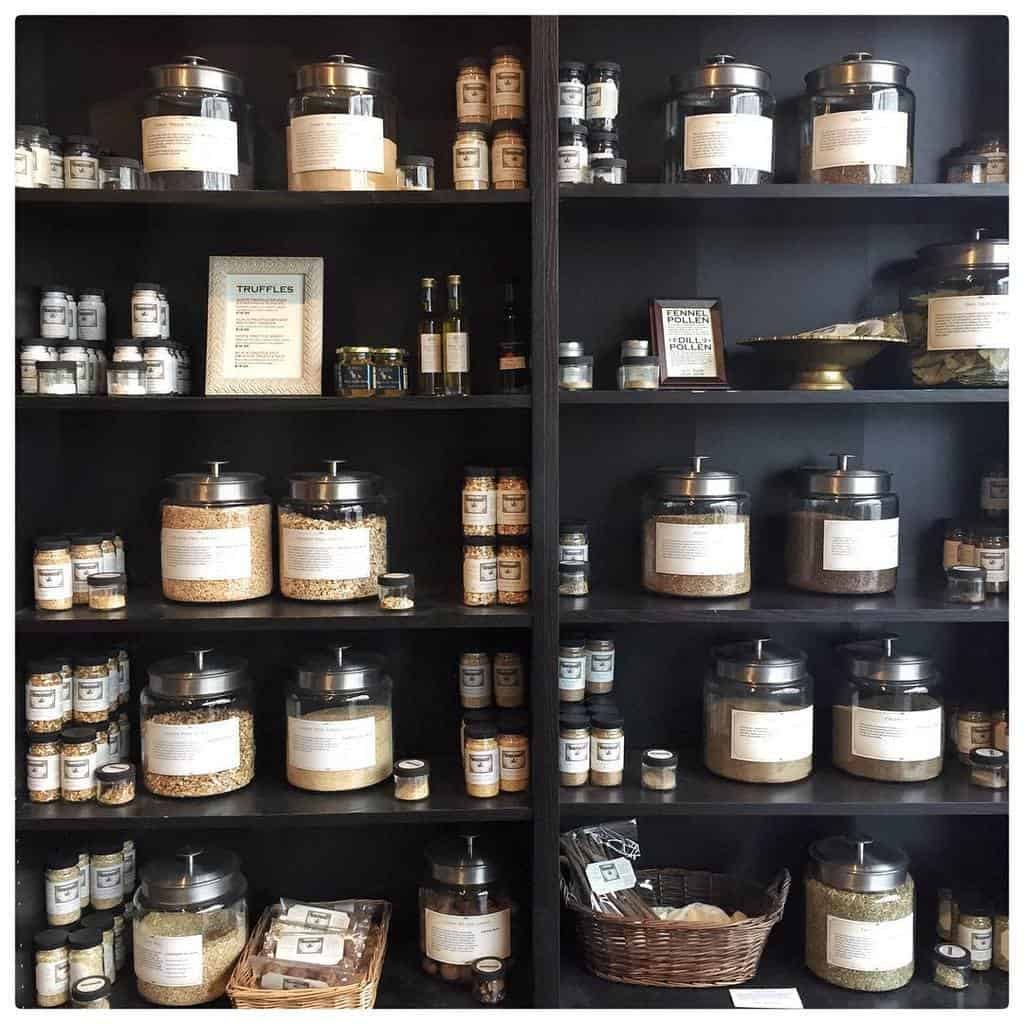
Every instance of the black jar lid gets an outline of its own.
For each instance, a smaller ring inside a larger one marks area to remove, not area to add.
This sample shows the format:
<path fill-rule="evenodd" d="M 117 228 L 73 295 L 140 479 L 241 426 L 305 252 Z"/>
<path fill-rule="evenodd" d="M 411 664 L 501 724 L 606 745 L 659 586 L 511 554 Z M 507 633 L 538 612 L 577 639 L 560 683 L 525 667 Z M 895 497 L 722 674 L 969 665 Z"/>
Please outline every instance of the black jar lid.
<path fill-rule="evenodd" d="M 972 749 L 969 756 L 971 766 L 981 768 L 989 769 L 1004 768 L 1008 766 L 1008 753 L 997 748 L 983 747 Z"/>
<path fill-rule="evenodd" d="M 209 472 L 192 472 L 175 474 L 165 479 L 170 486 L 172 500 L 206 504 L 215 504 L 258 499 L 263 496 L 264 478 L 261 474 L 242 472 L 223 473 L 221 468 L 229 463 L 223 460 L 209 460 Z"/>
<path fill-rule="evenodd" d="M 103 156 L 100 158 L 101 166 L 106 169 L 113 168 L 127 168 L 141 170 L 141 163 L 138 159 L 118 156 Z"/>
<path fill-rule="evenodd" d="M 248 664 L 246 660 L 238 656 L 220 654 L 210 649 L 192 649 L 187 654 L 171 657 L 154 663 L 147 669 L 149 688 L 155 695 L 171 698 L 183 698 L 204 697 L 231 694 L 242 689 L 248 681 Z"/>
<path fill-rule="evenodd" d="M 101 572 L 90 574 L 87 578 L 86 582 L 89 587 L 106 587 L 126 584 L 126 574 L 121 572 Z"/>
<path fill-rule="evenodd" d="M 501 958 L 492 956 L 478 959 L 472 963 L 472 972 L 474 977 L 483 982 L 495 980 L 507 976 L 507 966 Z"/>
<path fill-rule="evenodd" d="M 43 930 L 35 934 L 33 938 L 33 944 L 36 949 L 41 950 L 52 950 L 64 947 L 67 943 L 68 939 L 68 930 L 61 928 L 53 928 Z"/>
<path fill-rule="evenodd" d="M 590 63 L 589 67 L 591 72 L 601 72 L 605 71 L 615 73 L 621 75 L 622 68 L 620 63 L 609 60 L 601 60 Z"/>
<path fill-rule="evenodd" d="M 496 715 L 498 733 L 508 735 L 522 735 L 529 734 L 530 730 L 529 716 L 524 709 L 500 709 Z"/>
<path fill-rule="evenodd" d="M 377 580 L 378 585 L 386 587 L 408 586 L 414 582 L 414 574 L 406 572 L 390 572 L 378 575 Z"/>
<path fill-rule="evenodd" d="M 561 134 L 574 134 L 586 137 L 590 134 L 587 125 L 572 118 L 558 118 L 558 132 Z"/>
<path fill-rule="evenodd" d="M 624 719 L 621 713 L 612 705 L 602 705 L 593 708 L 592 715 L 592 723 L 595 728 L 610 730 L 623 728 L 624 723 Z"/>
<path fill-rule="evenodd" d="M 214 848 L 208 850 L 189 846 L 178 851 L 175 856 L 146 862 L 141 869 L 140 893 L 144 907 L 168 910 L 185 910 L 215 901 L 226 903 L 239 899 L 246 891 L 247 883 L 240 871 L 240 861 L 234 853 Z"/>
<path fill-rule="evenodd" d="M 624 158 L 596 157 L 591 160 L 590 165 L 593 170 L 606 170 L 618 167 L 627 167 L 627 162 Z"/>
<path fill-rule="evenodd" d="M 151 66 L 146 71 L 147 86 L 151 89 L 166 89 L 174 91 L 184 89 L 197 89 L 240 96 L 244 93 L 243 83 L 240 76 L 228 70 L 210 65 L 203 56 L 185 55 L 177 62 Z"/>
<path fill-rule="evenodd" d="M 461 719 L 463 724 L 467 724 L 471 722 L 495 722 L 495 709 L 492 707 L 483 707 L 481 708 L 473 708 L 463 709 L 461 713 Z"/>
<path fill-rule="evenodd" d="M 521 133 L 525 130 L 525 123 L 519 119 L 499 119 L 492 122 L 491 127 L 492 135 L 496 135 L 503 131 L 513 131 Z"/>
<path fill-rule="evenodd" d="M 26 664 L 26 672 L 30 675 L 53 674 L 59 674 L 64 665 L 59 658 L 52 656 L 38 658 L 29 660 Z"/>
<path fill-rule="evenodd" d="M 849 461 L 857 456 L 849 453 L 831 453 L 836 459 L 836 467 L 803 467 L 798 471 L 803 492 L 816 495 L 837 496 L 876 496 L 888 493 L 891 486 L 891 474 L 885 471 L 860 468 L 856 469 L 850 468 Z"/>
<path fill-rule="evenodd" d="M 587 532 L 589 528 L 588 521 L 581 519 L 566 519 L 559 522 L 559 531 L 564 534 L 576 532 Z"/>
<path fill-rule="evenodd" d="M 959 267 L 996 265 L 1008 267 L 1010 258 L 1009 241 L 1005 238 L 991 237 L 988 228 L 975 228 L 972 233 L 973 237 L 965 241 L 933 244 L 918 250 L 918 260 L 922 266 L 936 266 Z"/>
<path fill-rule="evenodd" d="M 522 48 L 516 45 L 507 43 L 501 44 L 492 48 L 490 55 L 492 62 L 498 58 L 503 56 L 507 56 L 522 60 L 524 56 L 524 52 Z"/>
<path fill-rule="evenodd" d="M 380 683 L 382 674 L 380 664 L 374 656 L 354 651 L 349 645 L 337 644 L 327 650 L 308 655 L 296 666 L 295 677 L 299 689 L 320 693 L 335 693 L 363 691 Z"/>
<path fill-rule="evenodd" d="M 495 738 L 498 733 L 497 722 L 493 719 L 488 720 L 464 721 L 464 736 L 468 739 L 486 739 Z"/>
<path fill-rule="evenodd" d="M 98 856 L 118 854 L 123 850 L 123 841 L 119 839 L 101 838 L 91 841 L 89 847 L 91 856 Z"/>
<path fill-rule="evenodd" d="M 429 762 L 423 759 L 413 758 L 396 761 L 393 768 L 393 773 L 396 777 L 403 778 L 413 778 L 429 776 Z"/>
<path fill-rule="evenodd" d="M 643 750 L 642 759 L 642 766 L 652 768 L 673 768 L 678 766 L 678 756 L 674 753 L 666 749 L 654 748 Z"/>
<path fill-rule="evenodd" d="M 714 673 L 716 677 L 755 686 L 764 685 L 784 685 L 798 681 L 806 677 L 806 654 L 801 650 L 785 646 L 766 637 L 723 645 L 713 649 Z"/>
<path fill-rule="evenodd" d="M 36 364 L 37 371 L 54 371 L 63 370 L 69 372 L 75 371 L 76 367 L 76 363 L 72 361 L 54 360 L 48 361 L 37 361 Z"/>
<path fill-rule="evenodd" d="M 94 741 L 96 734 L 96 729 L 92 726 L 85 726 L 77 725 L 75 726 L 67 726 L 62 729 L 60 734 L 62 742 L 74 745 L 79 744 L 90 743 Z"/>
<path fill-rule="evenodd" d="M 127 762 L 113 762 L 98 768 L 93 775 L 97 781 L 105 783 L 119 783 L 129 781 L 134 782 L 136 773 L 135 766 Z"/>
<path fill-rule="evenodd" d="M 707 88 L 743 88 L 769 92 L 771 88 L 771 74 L 764 68 L 754 64 L 738 62 L 734 56 L 724 53 L 716 53 L 706 58 L 703 64 L 696 68 L 688 70 L 681 75 L 679 80 L 683 91 Z"/>
<path fill-rule="evenodd" d="M 957 968 L 965 968 L 971 965 L 971 956 L 967 949 L 954 943 L 939 943 L 933 947 L 933 958 L 935 962 L 947 966 Z"/>
<path fill-rule="evenodd" d="M 841 60 L 812 70 L 804 76 L 808 91 L 833 88 L 840 88 L 858 85 L 905 86 L 910 73 L 909 67 L 901 63 L 877 58 L 869 51 L 856 51 L 845 55 Z"/>
<path fill-rule="evenodd" d="M 487 124 L 464 122 L 458 122 L 455 127 L 454 132 L 456 136 L 465 133 L 472 133 L 481 134 L 487 139 L 491 133 L 491 126 Z"/>
<path fill-rule="evenodd" d="M 29 746 L 57 743 L 61 741 L 61 731 L 43 733 L 33 732 L 28 733 L 27 740 Z"/>
<path fill-rule="evenodd" d="M 480 477 L 493 478 L 497 477 L 497 470 L 493 467 L 478 465 L 464 465 L 464 478 L 476 478 Z"/>
<path fill-rule="evenodd" d="M 113 914 L 108 911 L 100 910 L 81 917 L 79 924 L 82 928 L 89 929 L 94 929 L 101 932 L 108 931 L 113 929 L 114 919 Z"/>
<path fill-rule="evenodd" d="M 495 882 L 500 876 L 500 866 L 490 853 L 489 847 L 475 835 L 446 836 L 432 842 L 427 848 L 425 854 L 432 877 L 443 884 L 452 885 L 481 885 Z"/>
<path fill-rule="evenodd" d="M 809 850 L 812 861 L 811 869 L 815 877 L 825 884 L 843 890 L 859 892 L 876 892 L 893 890 L 906 882 L 909 859 L 901 848 L 878 842 L 865 835 L 828 837 L 812 843 Z"/>
<path fill-rule="evenodd" d="M 571 703 L 561 702 L 558 715 L 559 724 L 568 728 L 581 728 L 589 725 L 589 715 L 582 703 Z"/>
<path fill-rule="evenodd" d="M 879 683 L 915 685 L 935 677 L 936 669 L 934 661 L 930 656 L 896 650 L 896 641 L 900 638 L 895 635 L 888 635 L 877 639 L 860 641 L 841 645 L 836 649 L 839 656 L 845 660 L 848 673 L 853 677 Z"/>
<path fill-rule="evenodd" d="M 618 142 L 619 134 L 617 130 L 591 129 L 589 132 L 589 137 L 591 141 L 605 142 L 610 141 Z"/>
<path fill-rule="evenodd" d="M 59 870 L 77 867 L 78 861 L 77 853 L 64 849 L 52 852 L 46 859 L 46 870 Z"/>
<path fill-rule="evenodd" d="M 489 63 L 487 59 L 481 56 L 469 56 L 458 61 L 457 67 L 462 68 L 480 67 L 487 70 Z"/>
<path fill-rule="evenodd" d="M 559 62 L 559 72 L 565 71 L 571 74 L 582 76 L 585 73 L 587 66 L 585 62 L 569 60 L 564 60 Z"/>
<path fill-rule="evenodd" d="M 111 982 L 103 975 L 90 975 L 79 979 L 71 986 L 71 1000 L 76 1003 L 86 1003 L 110 998 L 112 989 Z"/>
<path fill-rule="evenodd" d="M 67 136 L 66 140 L 67 146 L 83 146 L 89 148 L 97 148 L 99 144 L 95 137 L 87 135 L 72 134 Z"/>
<path fill-rule="evenodd" d="M 947 568 L 945 571 L 948 578 L 960 582 L 984 582 L 986 575 L 985 570 L 974 566 L 960 565 L 954 565 Z"/>
<path fill-rule="evenodd" d="M 78 653 L 74 655 L 74 667 L 91 667 L 106 666 L 108 659 L 108 655 L 103 652 L 94 652 L 90 653 Z"/>
<path fill-rule="evenodd" d="M 992 916 L 992 902 L 982 893 L 974 890 L 961 893 L 957 893 L 955 897 L 957 906 L 960 916 L 983 917 Z"/>
<path fill-rule="evenodd" d="M 331 54 L 320 60 L 301 65 L 296 68 L 296 80 L 298 89 L 303 90 L 321 87 L 342 87 L 363 90 L 371 92 L 386 92 L 390 90 L 391 76 L 389 72 L 369 65 L 354 62 L 351 56 L 346 54 Z"/>
<path fill-rule="evenodd" d="M 398 166 L 419 166 L 434 167 L 435 161 L 433 157 L 421 155 L 404 155 L 398 161 Z"/>
<path fill-rule="evenodd" d="M 691 460 L 692 468 L 686 469 L 679 467 L 660 467 L 655 472 L 655 486 L 657 493 L 663 497 L 732 497 L 742 492 L 742 478 L 736 473 L 724 471 L 704 470 L 703 465 L 709 458 L 703 455 L 694 455 Z"/>
<path fill-rule="evenodd" d="M 289 475 L 289 491 L 292 498 L 309 502 L 349 502 L 376 499 L 382 496 L 381 479 L 378 475 L 366 472 L 344 470 L 346 459 L 324 459 L 325 472 L 301 472 Z"/>
<path fill-rule="evenodd" d="M 102 945 L 102 933 L 98 930 L 94 928 L 77 928 L 68 934 L 68 944 L 70 948 L 77 949 L 87 949 Z"/>

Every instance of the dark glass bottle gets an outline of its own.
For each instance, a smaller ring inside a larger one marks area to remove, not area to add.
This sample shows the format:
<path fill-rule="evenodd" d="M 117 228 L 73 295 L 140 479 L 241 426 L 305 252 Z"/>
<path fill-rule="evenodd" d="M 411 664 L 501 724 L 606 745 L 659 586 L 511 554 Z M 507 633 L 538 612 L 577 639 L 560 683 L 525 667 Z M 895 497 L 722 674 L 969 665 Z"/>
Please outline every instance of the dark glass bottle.
<path fill-rule="evenodd" d="M 517 315 L 514 285 L 510 282 L 505 284 L 505 294 L 501 333 L 498 344 L 498 366 L 499 392 L 507 394 L 524 394 L 529 392 L 530 383 L 527 346 L 519 332 L 519 324 Z"/>
<path fill-rule="evenodd" d="M 446 396 L 466 396 L 471 393 L 470 382 L 470 360 L 468 327 L 462 306 L 462 287 L 461 276 L 453 274 L 447 277 L 448 295 L 448 309 L 443 328 L 444 383 Z"/>
<path fill-rule="evenodd" d="M 442 327 L 434 309 L 434 296 L 435 278 L 425 277 L 421 279 L 421 314 L 418 333 L 418 375 L 417 390 L 420 395 L 429 396 L 444 396 L 444 370 L 442 352 Z"/>

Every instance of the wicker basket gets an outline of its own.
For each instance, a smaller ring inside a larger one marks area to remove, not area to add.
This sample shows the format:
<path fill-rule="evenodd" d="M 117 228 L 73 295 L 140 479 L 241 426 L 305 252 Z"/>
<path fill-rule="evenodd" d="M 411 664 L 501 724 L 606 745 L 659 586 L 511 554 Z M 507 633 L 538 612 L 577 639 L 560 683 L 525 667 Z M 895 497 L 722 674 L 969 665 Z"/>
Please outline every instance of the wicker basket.
<path fill-rule="evenodd" d="M 569 899 L 566 904 L 575 912 L 577 929 L 588 970 L 609 981 L 638 985 L 689 988 L 737 985 L 754 977 L 770 930 L 782 917 L 791 881 L 788 870 L 783 870 L 767 888 L 731 875 L 668 868 L 637 871 L 637 882 L 647 882 L 653 887 L 652 905 L 681 907 L 695 901 L 742 910 L 749 920 L 721 927 L 699 927 L 688 923 L 631 919 L 596 912 Z"/>
<path fill-rule="evenodd" d="M 240 1009 L 292 1009 L 315 1008 L 370 1009 L 374 1007 L 386 951 L 392 904 L 385 902 L 379 927 L 374 929 L 369 941 L 377 943 L 371 954 L 366 979 L 362 982 L 344 986 L 309 989 L 274 990 L 259 988 L 250 966 L 250 958 L 260 953 L 264 935 L 270 923 L 271 908 L 264 911 L 233 971 L 227 986 L 227 994 L 233 1006 Z"/>

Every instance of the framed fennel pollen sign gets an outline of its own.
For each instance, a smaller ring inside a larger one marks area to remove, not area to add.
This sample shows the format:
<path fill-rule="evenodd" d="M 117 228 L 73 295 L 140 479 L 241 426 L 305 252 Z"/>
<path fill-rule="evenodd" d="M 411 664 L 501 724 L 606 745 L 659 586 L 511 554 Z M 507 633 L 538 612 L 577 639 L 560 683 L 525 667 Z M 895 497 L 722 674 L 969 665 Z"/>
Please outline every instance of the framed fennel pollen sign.
<path fill-rule="evenodd" d="M 321 395 L 323 316 L 323 259 L 318 257 L 254 257 L 210 256 L 206 370 L 206 395 Z"/>
<path fill-rule="evenodd" d="M 652 299 L 650 305 L 651 334 L 660 369 L 660 382 L 663 387 L 711 388 L 727 387 L 721 307 L 719 299 Z"/>

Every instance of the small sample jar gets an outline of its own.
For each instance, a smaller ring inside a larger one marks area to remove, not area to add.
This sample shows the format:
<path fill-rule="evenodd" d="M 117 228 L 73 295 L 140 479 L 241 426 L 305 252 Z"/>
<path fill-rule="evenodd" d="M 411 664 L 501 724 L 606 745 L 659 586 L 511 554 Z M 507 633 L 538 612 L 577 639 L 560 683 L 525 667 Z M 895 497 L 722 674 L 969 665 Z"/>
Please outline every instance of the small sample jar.
<path fill-rule="evenodd" d="M 71 986 L 71 1009 L 98 1010 L 107 1010 L 111 1008 L 110 997 L 112 989 L 110 980 L 101 976 L 89 976 L 81 978 Z"/>
<path fill-rule="evenodd" d="M 953 940 L 955 932 L 956 919 L 954 910 L 955 902 L 952 889 L 944 887 L 937 890 L 937 915 L 936 932 L 939 937 L 947 942 Z"/>
<path fill-rule="evenodd" d="M 675 790 L 677 783 L 677 776 L 678 756 L 671 751 L 663 749 L 652 748 L 644 751 L 642 755 L 641 766 L 641 786 L 645 789 L 665 791 Z"/>
<path fill-rule="evenodd" d="M 348 398 L 368 398 L 374 396 L 373 379 L 373 350 L 368 346 L 344 346 L 336 350 L 336 394 Z"/>
<path fill-rule="evenodd" d="M 1008 787 L 1008 753 L 992 747 L 982 747 L 971 751 L 969 765 L 969 781 L 973 784 L 992 789 L 1004 789 Z"/>
<path fill-rule="evenodd" d="M 590 590 L 590 569 L 589 562 L 572 561 L 568 562 L 559 562 L 559 594 L 563 596 L 577 597 L 589 595 Z"/>
<path fill-rule="evenodd" d="M 51 734 L 60 730 L 64 723 L 63 714 L 63 682 L 61 673 L 62 665 L 60 659 L 51 657 L 32 660 L 26 664 L 25 711 L 27 730 L 30 734 Z"/>
<path fill-rule="evenodd" d="M 400 158 L 397 165 L 397 180 L 399 189 L 405 191 L 433 191 L 435 186 L 434 158 L 420 155 L 407 155 Z"/>
<path fill-rule="evenodd" d="M 32 338 L 19 342 L 19 385 L 21 394 L 38 394 L 39 390 L 37 366 L 39 362 L 52 361 L 56 356 L 56 351 L 46 338 Z"/>
<path fill-rule="evenodd" d="M 530 765 L 529 732 L 529 719 L 525 711 L 517 710 L 506 710 L 499 713 L 497 719 L 499 758 L 500 792 L 525 792 L 529 787 Z"/>
<path fill-rule="evenodd" d="M 94 137 L 82 135 L 68 135 L 63 150 L 64 176 L 64 187 L 71 189 L 99 189 L 99 143 Z"/>
<path fill-rule="evenodd" d="M 31 128 L 27 126 L 16 126 L 15 133 L 15 188 L 32 188 L 36 187 L 34 172 L 35 158 L 31 142 Z"/>
<path fill-rule="evenodd" d="M 498 190 L 517 190 L 526 189 L 528 185 L 527 143 L 524 125 L 521 122 L 507 119 L 493 122 L 491 136 L 490 170 L 493 187 Z"/>
<path fill-rule="evenodd" d="M 627 160 L 620 158 L 599 157 L 590 159 L 590 168 L 591 180 L 593 184 L 619 185 L 627 183 Z"/>
<path fill-rule="evenodd" d="M 146 394 L 155 395 L 169 395 L 177 392 L 176 373 L 176 361 L 173 354 L 173 346 L 166 338 L 147 339 L 143 349 L 145 369 L 144 380 Z"/>
<path fill-rule="evenodd" d="M 493 694 L 492 673 L 490 656 L 484 652 L 467 651 L 460 654 L 458 669 L 458 687 L 460 703 L 463 708 L 483 708 L 491 706 Z"/>
<path fill-rule="evenodd" d="M 592 130 L 612 131 L 616 129 L 619 110 L 619 103 L 622 75 L 621 65 L 612 61 L 598 61 L 590 64 L 587 72 L 586 109 L 587 126 Z"/>
<path fill-rule="evenodd" d="M 116 979 L 117 971 L 114 950 L 114 920 L 113 913 L 105 910 L 84 915 L 81 920 L 80 927 L 88 929 L 95 929 L 101 932 L 104 967 L 104 974 L 109 982 L 113 983 Z"/>
<path fill-rule="evenodd" d="M 40 610 L 51 611 L 69 610 L 73 605 L 72 564 L 69 539 L 62 537 L 41 537 L 36 540 L 33 557 L 33 574 L 35 607 Z"/>
<path fill-rule="evenodd" d="M 945 568 L 946 580 L 945 601 L 953 603 L 975 604 L 985 602 L 985 570 L 975 567 L 955 564 Z"/>
<path fill-rule="evenodd" d="M 483 721 L 470 721 L 464 725 L 464 765 L 466 789 L 469 796 L 479 798 L 489 798 L 497 796 L 500 790 L 500 755 L 497 737 L 497 727 L 495 723 Z"/>
<path fill-rule="evenodd" d="M 559 524 L 559 563 L 570 562 L 589 563 L 589 528 L 587 522 L 582 520 L 565 520 Z"/>
<path fill-rule="evenodd" d="M 497 555 L 495 546 L 496 538 L 492 535 L 467 537 L 463 540 L 463 604 L 470 606 L 491 606 L 498 603 L 498 576 Z"/>
<path fill-rule="evenodd" d="M 955 148 L 945 159 L 946 173 L 946 183 L 968 183 L 975 184 L 1008 183 L 1009 178 L 1008 163 L 1008 146 L 1005 136 L 996 132 L 990 132 L 977 139 Z"/>
<path fill-rule="evenodd" d="M 615 645 L 612 637 L 592 636 L 587 638 L 585 643 L 586 651 L 586 695 L 611 693 L 614 685 Z"/>
<path fill-rule="evenodd" d="M 406 350 L 400 348 L 389 347 L 372 350 L 372 389 L 375 397 L 400 397 L 408 394 L 409 381 Z"/>
<path fill-rule="evenodd" d="M 584 700 L 586 692 L 586 674 L 588 658 L 584 637 L 571 635 L 563 637 L 560 644 L 558 659 L 558 693 L 560 702 L 578 703 Z"/>
<path fill-rule="evenodd" d="M 109 732 L 109 720 L 105 719 L 94 724 L 94 740 L 96 747 L 96 754 L 93 760 L 93 773 L 95 781 L 95 770 L 104 765 L 110 760 Z"/>
<path fill-rule="evenodd" d="M 560 786 L 573 787 L 585 785 L 589 780 L 591 744 L 590 727 L 590 718 L 583 706 L 576 704 L 562 705 L 559 711 L 559 772 Z"/>
<path fill-rule="evenodd" d="M 503 960 L 497 957 L 485 957 L 477 960 L 472 964 L 472 991 L 475 1001 L 485 1006 L 497 1006 L 505 1001 L 507 989 L 507 968 Z"/>
<path fill-rule="evenodd" d="M 481 466 L 467 465 L 464 469 L 461 508 L 462 532 L 465 537 L 482 536 L 494 536 L 497 532 L 497 511 L 498 499 L 496 478 L 498 473 L 494 468 Z"/>
<path fill-rule="evenodd" d="M 160 296 L 161 287 L 158 283 L 138 282 L 133 285 L 130 305 L 131 313 L 131 336 L 135 339 L 161 338 Z M 115 349 L 114 360 L 118 360 L 118 354 Z"/>
<path fill-rule="evenodd" d="M 60 753 L 61 749 L 59 730 L 49 733 L 34 733 L 29 736 L 26 754 L 26 785 L 29 802 L 46 803 L 58 801 L 61 797 Z"/>
<path fill-rule="evenodd" d="M 379 608 L 386 611 L 405 611 L 413 609 L 415 605 L 415 582 L 413 574 L 400 572 L 390 572 L 377 576 Z"/>
<path fill-rule="evenodd" d="M 44 878 L 46 916 L 48 924 L 54 927 L 70 925 L 78 921 L 81 916 L 79 879 L 77 854 L 71 851 L 59 851 L 49 857 L 46 863 Z"/>
<path fill-rule="evenodd" d="M 104 611 L 118 610 L 126 607 L 126 574 L 113 572 L 92 573 L 87 579 L 88 591 L 88 605 L 90 609 Z"/>
<path fill-rule="evenodd" d="M 490 182 L 488 140 L 489 136 L 489 128 L 483 125 L 468 123 L 458 123 L 452 149 L 454 189 L 459 190 L 488 190 Z"/>
<path fill-rule="evenodd" d="M 995 914 L 993 921 L 993 963 L 996 968 L 1008 972 L 1010 955 L 1008 911 L 1004 910 Z"/>
<path fill-rule="evenodd" d="M 527 120 L 527 88 L 522 49 L 508 44 L 495 47 L 491 50 L 490 83 L 491 117 L 494 122 L 508 119 L 523 121 Z"/>
<path fill-rule="evenodd" d="M 617 131 L 606 131 L 591 129 L 588 135 L 588 160 L 591 170 L 591 177 L 593 177 L 593 166 L 595 160 L 604 160 L 620 158 L 619 140 Z"/>
<path fill-rule="evenodd" d="M 505 537 L 499 539 L 496 552 L 497 572 L 497 604 L 505 606 L 526 605 L 530 600 L 530 561 L 529 540 L 521 537 Z"/>
<path fill-rule="evenodd" d="M 461 123 L 487 125 L 491 123 L 490 79 L 488 62 L 482 57 L 468 57 L 459 61 L 455 86 L 457 121 Z"/>
<path fill-rule="evenodd" d="M 393 771 L 394 789 L 395 799 L 406 801 L 416 801 L 428 798 L 430 794 L 429 777 L 429 763 L 421 759 L 405 759 L 395 762 Z"/>
<path fill-rule="evenodd" d="M 105 294 L 104 289 L 94 288 L 87 288 L 80 292 L 78 300 L 78 332 L 80 340 L 91 341 L 106 341 L 106 317 Z"/>
<path fill-rule="evenodd" d="M 493 688 L 494 704 L 500 708 L 518 708 L 524 706 L 525 696 L 525 688 L 523 660 L 519 652 L 495 652 L 493 660 Z"/>
<path fill-rule="evenodd" d="M 559 65 L 559 77 L 557 119 L 568 120 L 574 123 L 582 123 L 586 116 L 586 64 L 578 61 L 562 61 Z"/>
<path fill-rule="evenodd" d="M 132 802 L 135 796 L 135 788 L 136 770 L 134 765 L 124 762 L 112 762 L 98 769 L 95 774 L 97 788 L 96 799 L 98 804 L 112 806 L 124 805 Z"/>
<path fill-rule="evenodd" d="M 99 840 L 93 843 L 90 853 L 90 880 L 89 885 L 90 903 L 95 910 L 106 910 L 124 902 L 123 853 L 122 840 Z"/>
<path fill-rule="evenodd" d="M 594 361 L 592 356 L 567 356 L 559 358 L 559 388 L 563 390 L 592 390 L 594 377 Z"/>
<path fill-rule="evenodd" d="M 69 933 L 63 928 L 54 928 L 41 931 L 33 936 L 36 1006 L 43 1008 L 55 1007 L 65 1005 L 69 998 L 69 965 L 67 939 Z"/>
<path fill-rule="evenodd" d="M 110 692 L 108 656 L 104 653 L 75 655 L 73 672 L 73 718 L 75 722 L 96 724 L 107 720 L 111 710 L 108 700 Z"/>
<path fill-rule="evenodd" d="M 947 942 L 938 944 L 932 950 L 933 978 L 934 983 L 942 987 L 957 990 L 965 989 L 969 986 L 971 974 L 971 958 L 969 952 L 962 946 Z"/>
<path fill-rule="evenodd" d="M 529 482 L 525 469 L 518 467 L 502 467 L 497 470 L 495 518 L 496 533 L 499 537 L 524 537 L 530 534 L 530 493 Z"/>
<path fill-rule="evenodd" d="M 83 979 L 92 977 L 101 978 L 106 981 L 103 962 L 102 933 L 94 928 L 79 928 L 70 932 L 68 939 L 69 955 L 69 980 L 73 999 L 76 983 Z"/>
<path fill-rule="evenodd" d="M 959 914 L 956 932 L 956 943 L 965 948 L 969 953 L 972 970 L 980 972 L 989 970 L 992 966 L 993 922 L 991 907 L 986 900 L 975 893 L 967 893 L 959 897 Z"/>
<path fill-rule="evenodd" d="M 625 756 L 625 743 L 623 727 L 623 717 L 612 708 L 600 707 L 593 712 L 591 724 L 590 784 L 607 787 L 622 785 Z"/>
<path fill-rule="evenodd" d="M 76 363 L 69 361 L 48 361 L 36 362 L 38 394 L 43 395 L 73 395 L 77 393 L 76 376 Z"/>
<path fill-rule="evenodd" d="M 956 718 L 956 746 L 958 758 L 962 764 L 970 765 L 971 761 L 970 756 L 972 751 L 979 748 L 985 748 L 993 746 L 993 725 L 991 711 L 985 706 L 969 702 L 958 707 Z"/>
<path fill-rule="evenodd" d="M 992 525 L 977 526 L 973 532 L 977 567 L 983 571 L 985 579 L 984 586 L 985 594 L 1001 594 L 1008 591 L 1009 583 L 1009 538 L 1007 525 Z"/>
<path fill-rule="evenodd" d="M 589 149 L 588 145 L 589 131 L 586 124 L 560 118 L 558 125 L 558 145 L 557 156 L 558 180 L 560 184 L 584 184 L 590 182 L 589 163 Z"/>
<path fill-rule="evenodd" d="M 107 392 L 112 397 L 138 397 L 147 395 L 147 365 L 144 360 L 136 361 L 113 361 L 109 363 L 107 373 Z"/>
<path fill-rule="evenodd" d="M 99 163 L 100 186 L 101 190 L 140 190 L 148 188 L 147 180 L 142 170 L 142 166 L 139 160 L 133 158 L 106 156 L 101 156 Z"/>
<path fill-rule="evenodd" d="M 657 357 L 649 356 L 623 356 L 621 360 L 618 372 L 618 386 L 620 390 L 658 390 L 660 377 L 659 361 Z"/>

